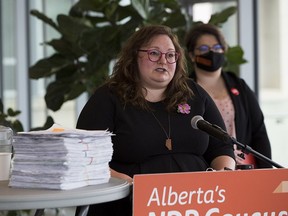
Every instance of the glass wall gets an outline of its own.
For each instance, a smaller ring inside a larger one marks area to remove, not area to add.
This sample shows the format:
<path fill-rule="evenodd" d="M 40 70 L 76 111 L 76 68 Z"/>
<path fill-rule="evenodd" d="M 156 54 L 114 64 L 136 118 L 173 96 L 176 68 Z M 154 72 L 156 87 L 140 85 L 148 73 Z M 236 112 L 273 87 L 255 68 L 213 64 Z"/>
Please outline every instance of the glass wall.
<path fill-rule="evenodd" d="M 34 111 L 31 114 L 32 128 L 40 126 L 43 126 L 45 122 L 48 115 L 52 117 L 56 123 L 57 123 L 70 128 L 75 126 L 76 122 L 75 101 L 71 101 L 64 104 L 59 111 L 55 112 L 46 110 L 46 105 L 44 100 L 45 90 L 49 80 L 31 80 L 31 101 L 32 107 L 30 108 Z M 35 64 L 38 60 L 51 55 L 54 53 L 54 50 L 49 46 L 42 45 L 44 41 L 50 41 L 51 39 L 58 38 L 59 36 L 58 32 L 52 27 L 45 24 L 34 16 L 29 17 L 30 32 L 29 32 L 31 36 L 30 39 L 31 60 L 30 65 Z M 42 12 L 47 16 L 57 23 L 56 19 L 58 14 L 68 14 L 70 8 L 73 3 L 73 0 L 47 0 L 43 1 L 35 0 L 30 0 L 30 9 L 35 9 Z"/>
<path fill-rule="evenodd" d="M 258 16 L 259 23 L 258 27 L 259 37 L 258 41 L 259 45 L 259 84 L 260 102 L 265 116 L 267 128 L 272 145 L 272 152 L 274 160 L 285 167 L 288 167 L 288 146 L 286 134 L 288 131 L 288 73 L 287 55 L 286 53 L 288 49 L 288 30 L 287 26 L 288 14 L 288 0 L 258 0 Z"/>
<path fill-rule="evenodd" d="M 3 102 L 5 111 L 9 108 L 16 110 L 20 110 L 21 114 L 17 117 L 24 126 L 24 130 L 28 131 L 32 128 L 43 126 L 48 115 L 52 116 L 55 122 L 62 124 L 68 127 L 75 127 L 76 119 L 75 102 L 71 102 L 65 103 L 61 110 L 57 112 L 47 111 L 44 99 L 45 90 L 49 80 L 42 79 L 38 80 L 29 80 L 28 71 L 29 66 L 34 64 L 43 57 L 51 55 L 54 51 L 48 46 L 43 45 L 43 42 L 59 37 L 58 32 L 35 17 L 30 14 L 30 10 L 35 9 L 42 12 L 56 22 L 56 16 L 61 13 L 67 14 L 72 4 L 76 2 L 75 0 L 41 0 L 25 0 L 21 1 L 11 0 L 1 0 L 1 45 L 2 63 L 1 68 L 0 95 Z"/>
<path fill-rule="evenodd" d="M 2 57 L 2 71 L 0 84 L 2 92 L 1 99 L 2 97 L 3 104 L 5 104 L 5 110 L 9 107 L 16 108 L 16 88 L 17 90 L 16 75 L 16 45 L 15 41 L 16 41 L 15 27 L 16 27 L 15 23 L 16 17 L 11 15 L 16 13 L 15 1 L 1 1 L 1 30 L 2 36 L 1 34 L 2 42 L 1 40 L 2 50 L 1 49 Z"/>

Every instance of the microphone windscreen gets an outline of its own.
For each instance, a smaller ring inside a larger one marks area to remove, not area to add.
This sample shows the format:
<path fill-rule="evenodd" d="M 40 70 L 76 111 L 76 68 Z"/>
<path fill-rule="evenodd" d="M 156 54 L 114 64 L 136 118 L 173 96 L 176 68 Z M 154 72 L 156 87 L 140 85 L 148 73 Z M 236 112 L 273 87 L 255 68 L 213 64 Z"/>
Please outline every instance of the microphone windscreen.
<path fill-rule="evenodd" d="M 191 126 L 195 129 L 199 129 L 197 126 L 198 121 L 200 120 L 204 120 L 202 116 L 198 115 L 194 116 L 191 120 Z"/>

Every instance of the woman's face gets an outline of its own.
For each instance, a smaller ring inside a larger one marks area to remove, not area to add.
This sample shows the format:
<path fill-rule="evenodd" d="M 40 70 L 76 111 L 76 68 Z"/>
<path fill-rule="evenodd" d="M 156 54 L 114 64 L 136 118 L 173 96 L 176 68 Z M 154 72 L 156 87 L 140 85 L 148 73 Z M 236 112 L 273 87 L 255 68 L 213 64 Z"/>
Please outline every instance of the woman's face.
<path fill-rule="evenodd" d="M 194 62 L 195 60 L 195 56 L 204 54 L 210 51 L 211 50 L 215 52 L 222 53 L 224 52 L 223 48 L 219 43 L 215 36 L 214 35 L 206 34 L 205 34 L 198 38 L 194 51 L 191 51 L 194 53 L 189 53 L 189 55 L 192 61 Z"/>
<path fill-rule="evenodd" d="M 176 59 L 177 61 L 177 54 L 175 54 L 175 49 L 174 45 L 171 40 L 167 35 L 159 35 L 152 38 L 149 44 L 140 48 L 143 51 L 138 51 L 138 64 L 140 75 L 140 77 L 143 87 L 150 89 L 159 89 L 167 86 L 170 82 L 174 76 L 176 68 L 176 62 L 170 64 L 168 61 L 172 62 Z M 159 61 L 157 57 L 158 54 L 160 54 Z M 146 50 L 150 50 L 148 52 Z M 162 54 L 158 52 L 162 52 Z M 148 57 L 148 53 L 150 53 Z"/>

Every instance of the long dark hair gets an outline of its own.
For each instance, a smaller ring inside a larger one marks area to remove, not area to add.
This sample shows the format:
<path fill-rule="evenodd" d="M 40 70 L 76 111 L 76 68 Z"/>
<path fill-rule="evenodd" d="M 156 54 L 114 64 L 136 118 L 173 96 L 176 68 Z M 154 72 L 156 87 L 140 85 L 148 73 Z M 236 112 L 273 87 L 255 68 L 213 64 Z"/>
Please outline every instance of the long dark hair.
<path fill-rule="evenodd" d="M 215 36 L 215 37 L 220 45 L 222 45 L 223 48 L 225 52 L 227 51 L 228 47 L 224 37 L 222 33 L 218 27 L 214 25 L 210 24 L 196 24 L 187 34 L 185 40 L 187 51 L 193 53 L 194 55 L 194 53 L 198 39 L 202 36 L 206 34 Z"/>
<path fill-rule="evenodd" d="M 150 26 L 145 26 L 136 31 L 127 41 L 119 54 L 118 59 L 113 69 L 112 75 L 108 82 L 108 84 L 116 93 L 125 105 L 130 104 L 144 109 L 149 110 L 148 104 L 144 97 L 140 80 L 139 70 L 137 62 L 138 54 L 138 50 L 144 45 L 148 44 L 153 37 L 159 35 L 166 35 L 171 39 L 176 51 L 180 54 L 177 62 L 175 74 L 168 86 L 165 92 L 165 102 L 167 110 L 171 111 L 175 110 L 178 104 L 187 102 L 188 98 L 192 98 L 193 94 L 187 83 L 188 76 L 185 56 L 183 48 L 181 47 L 177 37 L 169 27 L 161 25 L 148 25 Z"/>

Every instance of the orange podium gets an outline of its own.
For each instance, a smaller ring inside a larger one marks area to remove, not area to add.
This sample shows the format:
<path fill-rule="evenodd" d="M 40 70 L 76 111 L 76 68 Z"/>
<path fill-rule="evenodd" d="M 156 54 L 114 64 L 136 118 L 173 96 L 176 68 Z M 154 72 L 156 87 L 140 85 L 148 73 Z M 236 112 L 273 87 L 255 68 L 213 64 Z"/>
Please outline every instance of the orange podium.
<path fill-rule="evenodd" d="M 288 169 L 283 168 L 279 169 L 265 169 L 226 171 L 194 172 L 184 173 L 155 174 L 135 175 L 133 186 L 133 216 L 230 216 L 288 216 Z"/>

